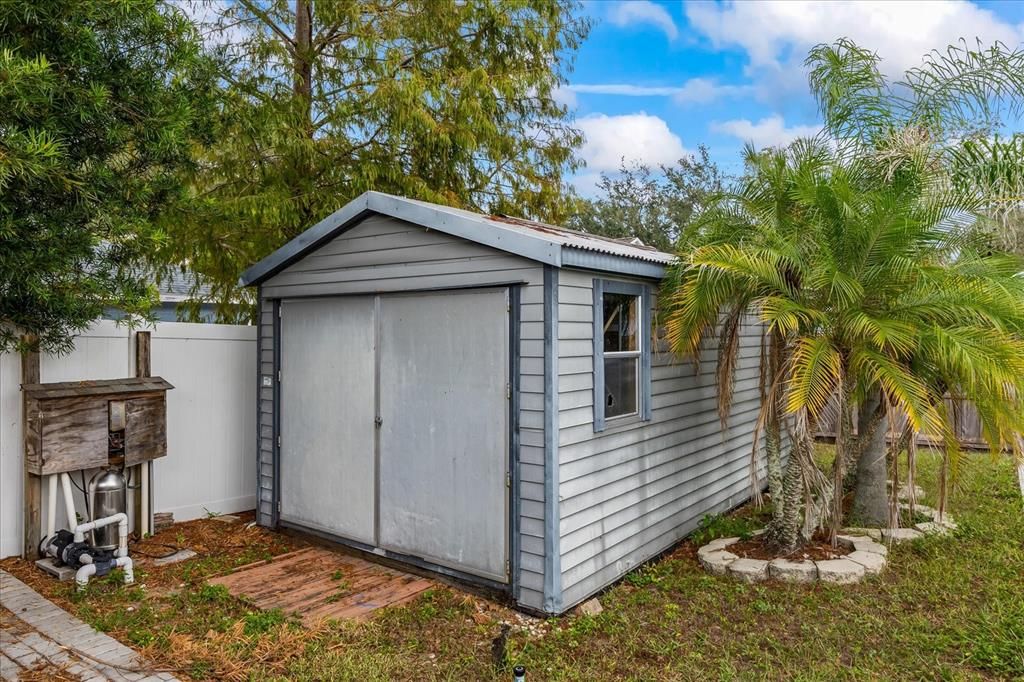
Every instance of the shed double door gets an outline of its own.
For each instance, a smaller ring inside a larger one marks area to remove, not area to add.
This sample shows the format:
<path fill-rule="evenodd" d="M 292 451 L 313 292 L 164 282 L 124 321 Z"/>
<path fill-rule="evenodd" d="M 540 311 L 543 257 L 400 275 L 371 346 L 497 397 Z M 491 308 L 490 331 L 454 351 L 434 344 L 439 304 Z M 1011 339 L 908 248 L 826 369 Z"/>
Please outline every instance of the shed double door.
<path fill-rule="evenodd" d="M 403 294 L 296 300 L 282 302 L 280 516 L 283 521 L 501 582 L 508 581 L 508 402 L 509 332 L 506 289 L 483 289 L 425 294 Z"/>

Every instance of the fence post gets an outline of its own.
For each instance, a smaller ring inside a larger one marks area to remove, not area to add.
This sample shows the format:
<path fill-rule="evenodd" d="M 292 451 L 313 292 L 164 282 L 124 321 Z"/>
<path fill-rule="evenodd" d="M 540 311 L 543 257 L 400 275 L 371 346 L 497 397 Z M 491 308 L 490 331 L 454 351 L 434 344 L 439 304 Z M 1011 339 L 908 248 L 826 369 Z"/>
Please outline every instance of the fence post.
<path fill-rule="evenodd" d="M 22 556 L 28 559 L 36 559 L 41 532 L 41 506 L 42 502 L 41 477 L 28 472 L 27 462 L 28 444 L 31 432 L 28 426 L 27 399 L 23 386 L 40 383 L 40 359 L 36 336 L 22 336 L 22 341 L 30 350 L 24 351 L 21 356 L 22 413 L 24 486 L 23 491 L 23 545 Z"/>
<path fill-rule="evenodd" d="M 136 493 L 132 496 L 133 502 L 133 517 L 138 525 L 135 530 L 139 540 L 143 539 L 144 531 L 153 532 L 152 518 L 153 512 L 153 470 L 155 462 L 137 464 L 135 468 L 137 482 Z M 135 335 L 135 374 L 137 378 L 151 377 L 151 331 L 138 331 Z M 147 498 L 145 508 L 147 518 L 143 520 L 143 489 Z M 146 477 L 146 486 L 142 485 L 142 477 Z"/>

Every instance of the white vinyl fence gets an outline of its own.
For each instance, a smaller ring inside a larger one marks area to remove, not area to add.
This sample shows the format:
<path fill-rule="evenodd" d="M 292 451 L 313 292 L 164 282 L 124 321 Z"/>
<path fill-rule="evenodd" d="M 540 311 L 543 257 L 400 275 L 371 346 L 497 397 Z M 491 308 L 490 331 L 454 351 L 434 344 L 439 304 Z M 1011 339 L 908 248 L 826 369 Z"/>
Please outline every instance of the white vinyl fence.
<path fill-rule="evenodd" d="M 168 455 L 154 462 L 154 512 L 172 512 L 176 521 L 202 517 L 209 512 L 230 513 L 254 508 L 256 481 L 255 449 L 256 327 L 164 322 L 150 330 L 152 375 L 162 377 L 176 387 L 167 394 L 167 422 Z M 21 358 L 15 354 L 0 354 L 0 558 L 22 553 L 23 443 L 22 439 Z M 51 382 L 134 377 L 135 333 L 110 321 L 100 321 L 76 339 L 74 352 L 62 357 L 43 355 L 40 362 L 41 382 Z M 66 517 L 59 507 L 57 522 Z"/>

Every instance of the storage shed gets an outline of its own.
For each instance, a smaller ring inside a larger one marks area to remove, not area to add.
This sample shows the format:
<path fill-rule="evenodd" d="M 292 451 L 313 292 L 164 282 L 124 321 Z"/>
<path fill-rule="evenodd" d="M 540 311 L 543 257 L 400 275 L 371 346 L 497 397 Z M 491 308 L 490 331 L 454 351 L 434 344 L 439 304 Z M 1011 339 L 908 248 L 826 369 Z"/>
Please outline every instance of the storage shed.
<path fill-rule="evenodd" d="M 258 522 L 297 529 L 364 550 L 507 591 L 524 610 L 560 614 L 692 532 L 703 516 L 731 508 L 749 497 L 752 438 L 759 405 L 760 328 L 744 326 L 732 413 L 725 428 L 718 416 L 714 348 L 708 348 L 700 365 L 669 354 L 655 327 L 658 285 L 672 256 L 634 242 L 604 238 L 503 216 L 490 216 L 368 191 L 243 273 L 242 283 L 259 287 Z"/>

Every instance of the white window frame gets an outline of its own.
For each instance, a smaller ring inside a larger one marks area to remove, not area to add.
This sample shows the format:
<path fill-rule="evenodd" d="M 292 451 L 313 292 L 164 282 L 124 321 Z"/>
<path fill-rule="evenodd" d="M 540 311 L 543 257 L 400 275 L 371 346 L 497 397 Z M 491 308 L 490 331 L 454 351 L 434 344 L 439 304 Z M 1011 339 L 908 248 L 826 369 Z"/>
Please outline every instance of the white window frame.
<path fill-rule="evenodd" d="M 593 300 L 594 390 L 594 432 L 601 432 L 608 426 L 651 420 L 651 350 L 650 346 L 651 310 L 651 298 L 650 287 L 639 283 L 614 280 L 594 279 L 593 284 Z M 637 350 L 604 352 L 604 293 L 634 296 L 637 301 Z M 606 417 L 605 390 L 605 358 L 636 357 L 636 411 L 612 417 Z"/>

